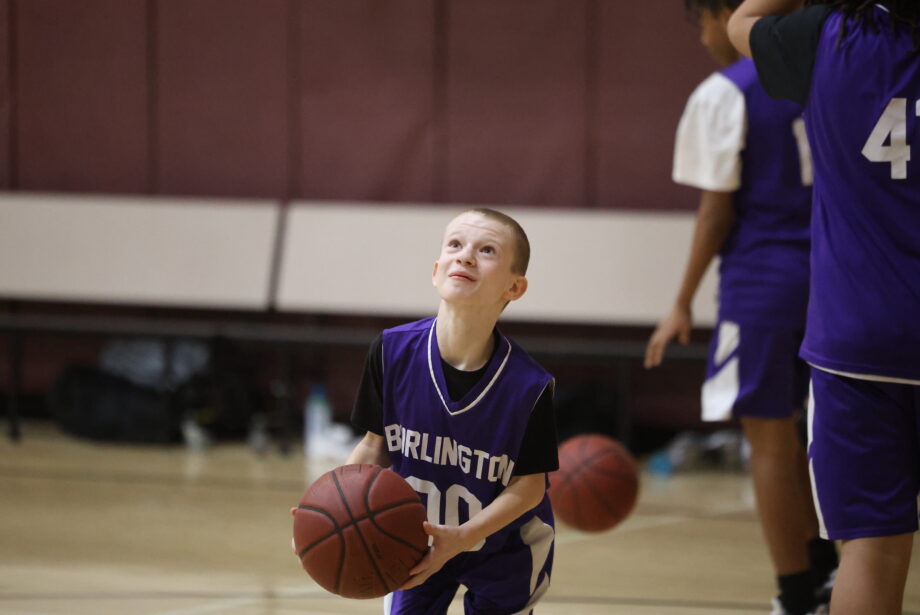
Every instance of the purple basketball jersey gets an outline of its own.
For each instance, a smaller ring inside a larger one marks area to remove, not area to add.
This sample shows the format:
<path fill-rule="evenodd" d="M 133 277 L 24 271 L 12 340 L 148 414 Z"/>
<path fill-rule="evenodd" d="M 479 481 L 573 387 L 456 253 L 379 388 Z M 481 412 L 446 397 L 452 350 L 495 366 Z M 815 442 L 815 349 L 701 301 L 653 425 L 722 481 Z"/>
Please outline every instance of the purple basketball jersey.
<path fill-rule="evenodd" d="M 853 374 L 920 380 L 920 116 L 920 57 L 904 27 L 899 36 L 892 35 L 887 10 L 877 5 L 874 16 L 879 30 L 849 24 L 845 38 L 839 41 L 842 14 L 835 11 L 825 21 L 818 47 L 806 111 L 807 129 L 815 161 L 814 213 L 812 231 L 812 276 L 807 328 L 801 356 L 817 367 Z"/>
<path fill-rule="evenodd" d="M 533 408 L 545 389 L 552 384 L 552 377 L 515 344 L 502 335 L 483 377 L 461 400 L 449 399 L 437 342 L 436 319 L 430 318 L 383 331 L 383 411 L 384 437 L 392 463 L 392 469 L 405 478 L 420 494 L 427 507 L 429 522 L 454 526 L 462 524 L 492 502 L 509 483 Z M 546 495 L 539 505 L 490 537 L 475 549 L 484 553 L 498 551 L 535 516 L 551 527 L 554 518 Z"/>
<path fill-rule="evenodd" d="M 804 146 L 805 139 L 801 107 L 793 103 L 769 98 L 758 81 L 755 65 L 750 59 L 744 58 L 721 71 L 744 95 L 747 120 L 747 133 L 742 158 L 741 188 L 735 193 L 736 222 L 721 251 L 719 303 L 721 318 L 746 324 L 801 329 L 804 325 L 808 292 L 808 264 L 811 194 L 808 150 Z"/>

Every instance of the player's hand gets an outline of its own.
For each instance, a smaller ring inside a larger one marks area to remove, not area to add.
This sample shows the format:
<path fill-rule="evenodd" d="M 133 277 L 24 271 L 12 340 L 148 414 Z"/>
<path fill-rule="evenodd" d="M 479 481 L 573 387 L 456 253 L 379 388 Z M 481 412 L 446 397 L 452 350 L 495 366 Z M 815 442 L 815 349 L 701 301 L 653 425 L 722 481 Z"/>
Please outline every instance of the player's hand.
<path fill-rule="evenodd" d="M 403 590 L 411 589 L 423 583 L 431 576 L 443 567 L 445 563 L 455 556 L 471 548 L 476 543 L 471 541 L 466 536 L 464 531 L 459 527 L 431 524 L 426 521 L 423 526 L 427 534 L 434 538 L 428 552 L 424 557 L 410 572 L 411 576 L 407 582 L 398 589 Z"/>
<path fill-rule="evenodd" d="M 664 352 L 668 344 L 676 337 L 682 345 L 687 345 L 690 341 L 690 332 L 692 328 L 692 315 L 689 309 L 678 307 L 674 307 L 669 315 L 661 321 L 649 340 L 646 350 L 644 364 L 646 369 L 660 365 L 663 359 Z"/>

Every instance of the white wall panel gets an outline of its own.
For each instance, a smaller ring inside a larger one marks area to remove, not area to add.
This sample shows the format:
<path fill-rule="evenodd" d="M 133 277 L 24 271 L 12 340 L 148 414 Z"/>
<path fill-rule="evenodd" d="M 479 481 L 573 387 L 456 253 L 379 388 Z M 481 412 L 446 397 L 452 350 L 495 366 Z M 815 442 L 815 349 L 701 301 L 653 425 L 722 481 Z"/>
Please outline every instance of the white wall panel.
<path fill-rule="evenodd" d="M 523 299 L 509 306 L 503 319 L 643 325 L 656 323 L 672 305 L 689 249 L 694 222 L 693 213 L 642 213 L 622 211 L 568 211 L 500 207 L 520 222 L 531 239 L 532 255 L 528 276 L 531 286 Z M 437 310 L 438 297 L 429 280 L 445 224 L 463 207 L 406 205 L 392 206 L 333 203 L 297 203 L 288 211 L 277 300 L 278 309 L 366 314 L 431 315 Z M 713 266 L 704 280 L 694 306 L 697 325 L 710 325 L 714 322 L 716 278 Z"/>
<path fill-rule="evenodd" d="M 219 308 L 264 309 L 269 306 L 270 274 L 279 207 L 272 202 L 196 199 L 164 199 L 147 197 L 69 196 L 29 194 L 0 194 L 0 296 L 23 299 L 81 301 Z"/>

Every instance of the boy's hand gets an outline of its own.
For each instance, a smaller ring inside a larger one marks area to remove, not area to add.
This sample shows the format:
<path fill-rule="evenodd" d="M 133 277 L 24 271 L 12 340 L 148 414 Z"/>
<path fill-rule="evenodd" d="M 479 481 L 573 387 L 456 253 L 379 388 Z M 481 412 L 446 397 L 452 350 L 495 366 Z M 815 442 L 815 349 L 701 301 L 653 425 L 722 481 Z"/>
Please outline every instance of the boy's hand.
<path fill-rule="evenodd" d="M 469 541 L 464 532 L 460 527 L 430 524 L 426 521 L 423 526 L 427 534 L 434 538 L 428 552 L 421 561 L 409 573 L 413 575 L 399 590 L 405 590 L 410 589 L 423 583 L 431 576 L 443 567 L 445 563 L 455 556 L 471 548 L 476 543 Z"/>
<path fill-rule="evenodd" d="M 672 311 L 658 326 L 652 335 L 646 349 L 644 365 L 646 369 L 660 365 L 663 359 L 664 350 L 675 336 L 683 346 L 690 342 L 690 332 L 692 328 L 692 315 L 689 309 L 678 307 L 674 307 Z"/>

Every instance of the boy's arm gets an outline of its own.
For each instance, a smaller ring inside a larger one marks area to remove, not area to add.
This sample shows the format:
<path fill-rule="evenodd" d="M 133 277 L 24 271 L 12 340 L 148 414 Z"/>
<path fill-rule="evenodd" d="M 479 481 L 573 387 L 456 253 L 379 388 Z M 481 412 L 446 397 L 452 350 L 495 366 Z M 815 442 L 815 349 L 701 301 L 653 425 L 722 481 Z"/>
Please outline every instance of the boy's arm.
<path fill-rule="evenodd" d="M 349 456 L 346 463 L 353 464 L 373 464 L 385 467 L 392 465 L 383 435 L 382 366 L 382 337 L 378 336 L 371 344 L 367 356 L 364 370 L 352 411 L 351 422 L 357 429 L 365 431 L 365 435 Z"/>
<path fill-rule="evenodd" d="M 728 24 L 728 32 L 730 40 L 737 50 L 746 56 L 751 57 L 750 34 L 756 22 L 763 16 L 788 14 L 802 7 L 804 0 L 745 0 L 733 13 Z"/>
<path fill-rule="evenodd" d="M 455 527 L 425 523 L 425 531 L 434 538 L 428 553 L 411 572 L 412 576 L 400 589 L 405 590 L 423 583 L 449 560 L 460 553 L 470 549 L 539 504 L 545 494 L 546 474 L 540 473 L 513 477 L 502 493 L 479 513 L 462 525 Z"/>
<path fill-rule="evenodd" d="M 383 436 L 368 431 L 363 438 L 356 446 L 346 460 L 346 464 L 372 464 L 384 467 L 390 466 L 391 462 Z"/>
<path fill-rule="evenodd" d="M 667 346 L 676 336 L 681 344 L 689 344 L 692 325 L 691 303 L 698 287 L 712 259 L 722 246 L 730 232 L 735 220 L 735 214 L 733 202 L 734 193 L 703 190 L 689 257 L 685 269 L 680 289 L 670 314 L 662 320 L 652 335 L 647 346 L 644 364 L 647 369 L 660 365 Z"/>

